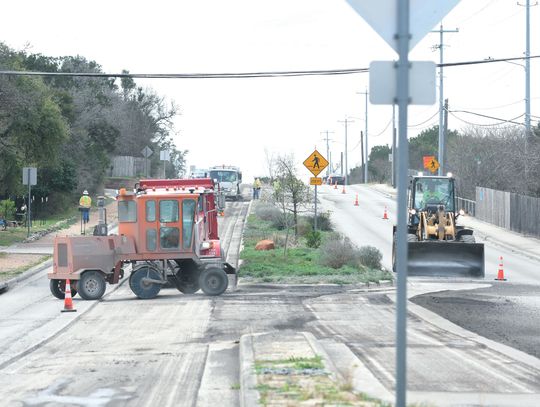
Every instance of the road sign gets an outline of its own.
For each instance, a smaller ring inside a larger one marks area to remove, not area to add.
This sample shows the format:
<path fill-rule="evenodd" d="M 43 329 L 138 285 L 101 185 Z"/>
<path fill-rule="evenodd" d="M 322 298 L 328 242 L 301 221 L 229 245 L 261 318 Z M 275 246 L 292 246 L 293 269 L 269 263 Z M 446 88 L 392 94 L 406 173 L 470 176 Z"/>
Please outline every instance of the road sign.
<path fill-rule="evenodd" d="M 142 150 L 141 154 L 142 152 L 143 157 L 148 158 L 152 155 L 153 151 L 147 146 Z"/>
<path fill-rule="evenodd" d="M 322 185 L 322 178 L 318 177 L 310 177 L 310 185 Z"/>
<path fill-rule="evenodd" d="M 23 185 L 36 185 L 37 183 L 37 168 L 33 167 L 24 167 L 23 170 L 23 182 L 22 180 Z"/>
<path fill-rule="evenodd" d="M 430 172 L 435 173 L 438 169 L 440 165 L 439 164 L 435 157 L 436 156 L 424 156 L 423 158 L 424 168 L 429 170 Z"/>
<path fill-rule="evenodd" d="M 376 1 L 356 0 L 347 0 L 350 6 L 398 53 L 398 42 L 396 39 L 398 17 L 397 15 L 398 1 L 394 0 L 380 0 Z M 436 25 L 442 20 L 444 16 L 456 6 L 459 0 L 410 0 L 410 30 L 409 51 Z"/>
<path fill-rule="evenodd" d="M 369 94 L 370 102 L 374 104 L 393 105 L 397 99 L 397 82 L 396 61 L 373 61 L 370 63 L 369 74 L 370 90 Z M 431 105 L 435 103 L 436 99 L 436 66 L 434 62 L 430 61 L 410 61 L 409 77 L 410 89 L 410 100 L 409 104 L 420 105 Z"/>
<path fill-rule="evenodd" d="M 303 163 L 304 165 L 315 177 L 321 172 L 328 166 L 328 162 L 316 149 Z"/>
<path fill-rule="evenodd" d="M 169 150 L 164 150 L 160 151 L 160 160 L 163 161 L 168 161 L 170 158 L 170 154 Z"/>

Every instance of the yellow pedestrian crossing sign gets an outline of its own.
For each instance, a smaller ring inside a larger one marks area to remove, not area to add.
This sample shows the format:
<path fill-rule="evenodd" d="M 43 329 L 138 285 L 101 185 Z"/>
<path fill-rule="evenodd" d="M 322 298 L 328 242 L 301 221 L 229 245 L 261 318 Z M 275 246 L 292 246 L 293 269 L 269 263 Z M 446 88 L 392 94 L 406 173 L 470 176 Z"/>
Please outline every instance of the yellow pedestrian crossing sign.
<path fill-rule="evenodd" d="M 304 165 L 315 177 L 327 167 L 329 163 L 316 149 L 303 163 Z"/>
<path fill-rule="evenodd" d="M 430 172 L 434 173 L 438 170 L 440 165 L 439 164 L 435 157 L 436 156 L 424 156 L 423 159 L 424 164 L 424 168 L 429 170 Z"/>

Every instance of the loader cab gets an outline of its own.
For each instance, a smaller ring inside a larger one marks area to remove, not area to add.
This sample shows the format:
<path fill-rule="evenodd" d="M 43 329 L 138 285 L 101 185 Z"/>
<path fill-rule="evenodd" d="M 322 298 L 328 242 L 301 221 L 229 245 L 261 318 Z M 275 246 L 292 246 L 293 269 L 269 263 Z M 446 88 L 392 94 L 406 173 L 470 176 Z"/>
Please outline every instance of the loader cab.
<path fill-rule="evenodd" d="M 409 208 L 414 209 L 416 212 L 425 211 L 432 213 L 436 212 L 442 205 L 445 211 L 450 212 L 455 212 L 455 203 L 454 178 L 448 177 L 424 176 L 416 176 L 411 179 L 409 191 Z"/>

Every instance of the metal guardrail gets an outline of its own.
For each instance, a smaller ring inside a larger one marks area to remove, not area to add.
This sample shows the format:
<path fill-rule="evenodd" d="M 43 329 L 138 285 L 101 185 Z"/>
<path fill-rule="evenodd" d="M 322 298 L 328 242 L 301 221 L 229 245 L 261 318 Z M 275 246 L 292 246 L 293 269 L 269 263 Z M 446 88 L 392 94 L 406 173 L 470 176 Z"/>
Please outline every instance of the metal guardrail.
<path fill-rule="evenodd" d="M 459 197 L 457 197 L 457 205 L 458 207 L 456 208 L 458 211 L 462 209 L 466 212 L 465 213 L 471 216 L 475 216 L 476 214 L 476 201 Z"/>

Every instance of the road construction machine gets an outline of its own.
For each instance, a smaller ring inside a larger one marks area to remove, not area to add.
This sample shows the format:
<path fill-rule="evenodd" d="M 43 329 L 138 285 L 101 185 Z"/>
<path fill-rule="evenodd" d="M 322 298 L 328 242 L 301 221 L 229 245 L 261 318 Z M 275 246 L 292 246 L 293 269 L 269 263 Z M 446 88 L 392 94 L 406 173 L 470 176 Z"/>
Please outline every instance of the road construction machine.
<path fill-rule="evenodd" d="M 484 245 L 475 241 L 473 230 L 456 224 L 456 219 L 465 213 L 457 210 L 457 202 L 455 194 L 455 179 L 451 176 L 429 176 L 417 175 L 411 177 L 408 190 L 408 260 L 407 267 L 409 276 L 433 276 L 483 278 L 485 273 L 484 266 Z M 392 252 L 393 268 L 396 272 L 396 225 L 393 229 L 393 248 Z"/>
<path fill-rule="evenodd" d="M 156 297 L 163 286 L 173 283 L 179 291 L 188 294 L 194 293 L 201 289 L 206 295 L 220 295 L 228 288 L 228 275 L 236 275 L 236 269 L 226 262 L 218 234 L 218 229 L 215 187 L 212 179 L 193 179 L 141 180 L 132 190 L 120 189 L 117 197 L 118 213 L 118 235 L 56 237 L 54 244 L 53 269 L 48 275 L 52 294 L 58 298 L 64 298 L 65 281 L 69 279 L 72 287 L 85 300 L 95 300 L 101 298 L 106 290 L 106 283 L 117 284 L 124 275 L 124 268 L 131 266 L 129 285 L 133 293 L 142 300 Z"/>

